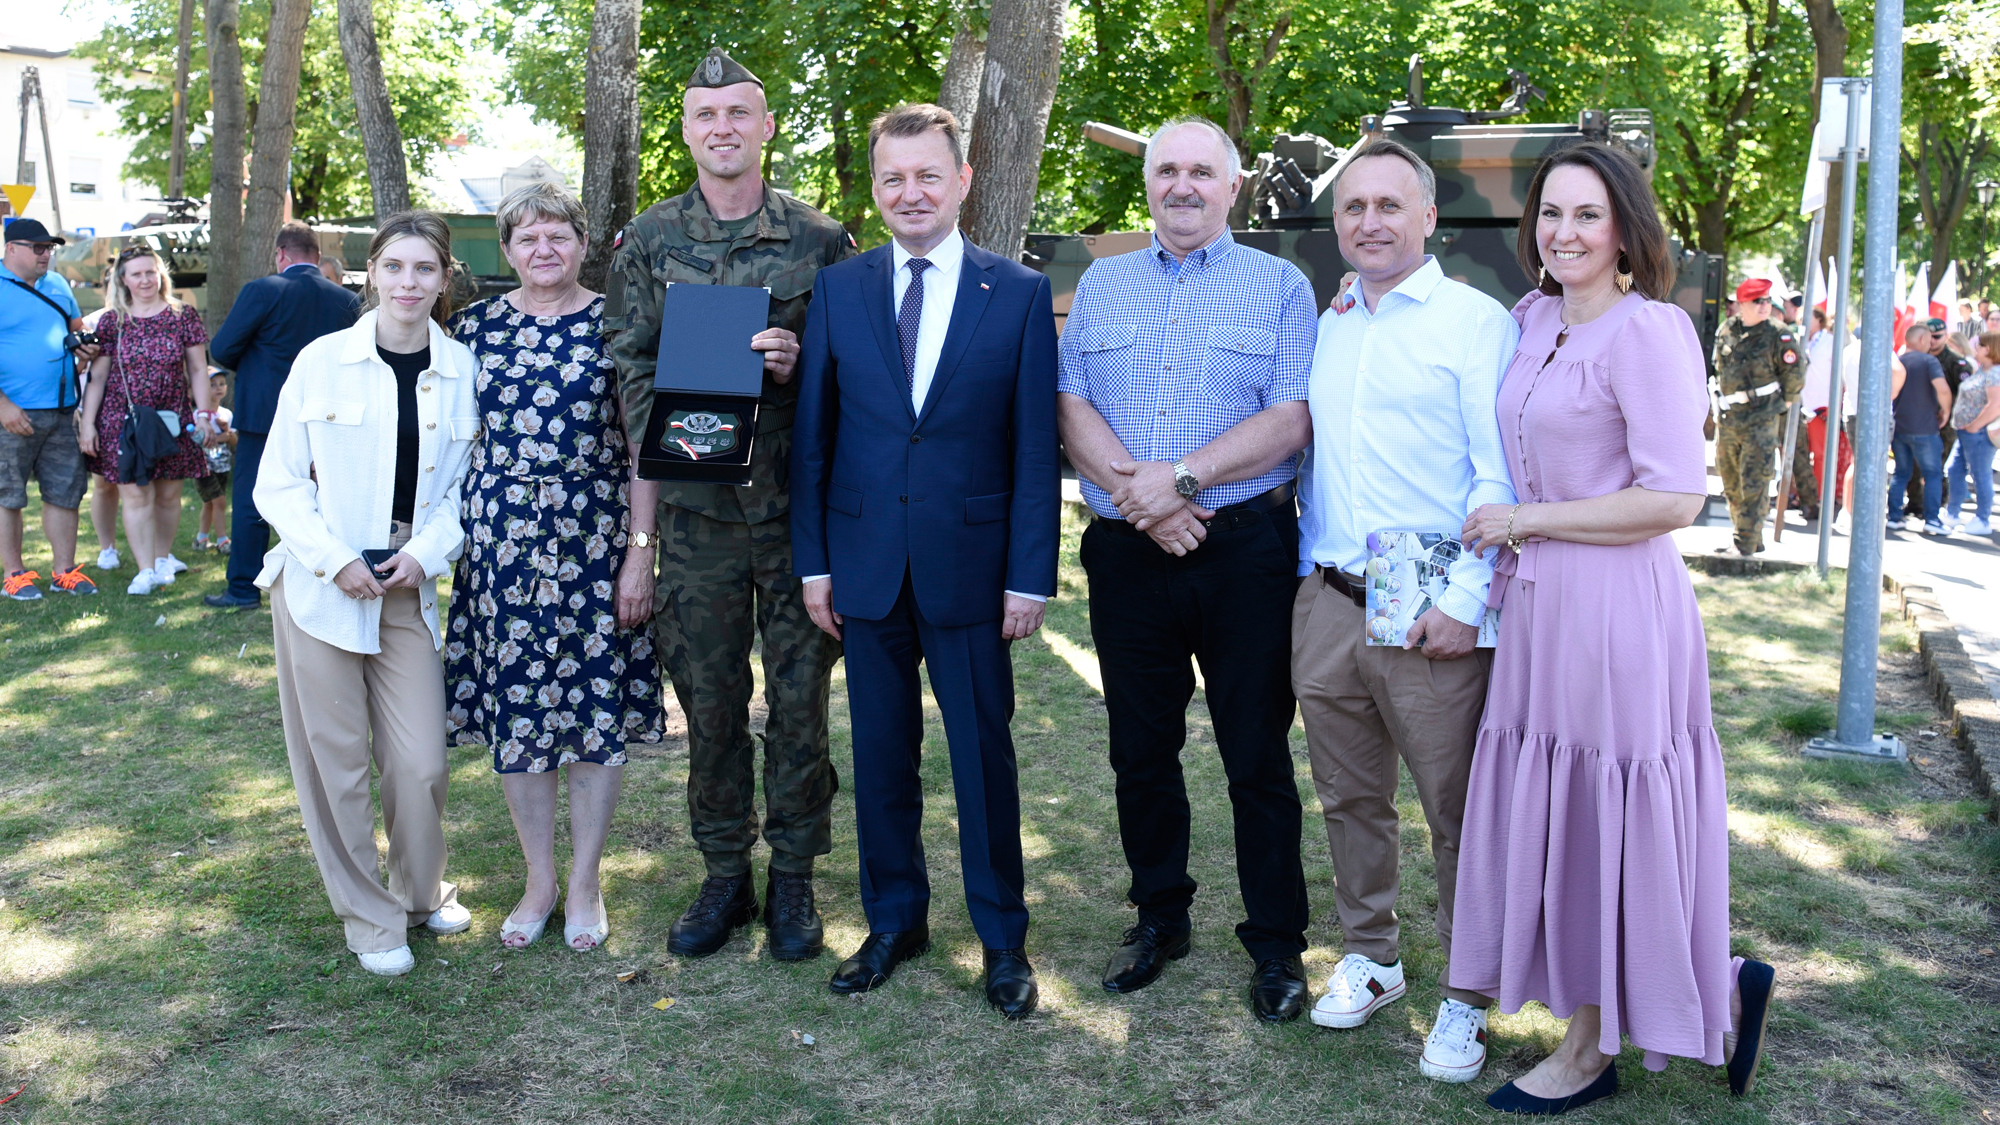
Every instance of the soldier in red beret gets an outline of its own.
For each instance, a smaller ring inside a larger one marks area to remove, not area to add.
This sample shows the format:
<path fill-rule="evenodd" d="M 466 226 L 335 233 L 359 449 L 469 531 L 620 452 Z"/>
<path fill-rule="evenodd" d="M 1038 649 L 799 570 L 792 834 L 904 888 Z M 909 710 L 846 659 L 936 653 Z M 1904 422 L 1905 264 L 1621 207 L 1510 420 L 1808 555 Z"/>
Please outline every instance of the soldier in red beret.
<path fill-rule="evenodd" d="M 1795 328 L 1772 321 L 1771 281 L 1752 277 L 1739 284 L 1735 292 L 1736 311 L 1718 332 L 1714 347 L 1714 387 L 1719 408 L 1716 461 L 1729 504 L 1737 552 L 1747 557 L 1764 549 L 1762 526 L 1770 510 L 1770 490 L 1787 408 L 1794 408 L 1802 390 L 1805 364 L 1803 349 Z"/>

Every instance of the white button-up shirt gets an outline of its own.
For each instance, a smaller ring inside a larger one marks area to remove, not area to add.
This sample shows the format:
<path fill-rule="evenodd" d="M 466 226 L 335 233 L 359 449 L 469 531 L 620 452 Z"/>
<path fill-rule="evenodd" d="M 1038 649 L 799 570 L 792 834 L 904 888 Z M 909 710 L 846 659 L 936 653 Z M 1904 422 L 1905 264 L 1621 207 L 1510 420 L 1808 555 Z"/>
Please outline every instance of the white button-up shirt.
<path fill-rule="evenodd" d="M 955 227 L 944 240 L 923 256 L 930 264 L 923 277 L 924 287 L 915 355 L 911 397 L 913 410 L 920 413 L 935 375 L 954 308 L 964 255 L 964 240 Z M 899 314 L 912 277 L 907 263 L 914 257 L 899 241 L 893 243 L 892 253 L 894 262 L 892 316 Z"/>
<path fill-rule="evenodd" d="M 1491 298 L 1444 275 L 1434 256 L 1381 300 L 1372 314 L 1360 300 L 1344 315 L 1326 311 L 1321 316 L 1309 387 L 1314 442 L 1301 475 L 1300 575 L 1319 565 L 1357 574 L 1369 555 L 1367 537 L 1375 531 L 1435 531 L 1457 536 L 1469 512 L 1486 503 L 1516 503 L 1495 410 L 1498 385 L 1516 350 L 1520 330 L 1510 314 Z M 1439 607 L 1456 621 L 1476 625 L 1482 621 L 1492 572 L 1490 561 L 1467 553 L 1452 568 Z"/>
<path fill-rule="evenodd" d="M 309 635 L 351 653 L 378 654 L 381 599 L 353 600 L 334 584 L 335 576 L 366 549 L 388 547 L 397 453 L 398 389 L 394 373 L 376 352 L 376 311 L 369 311 L 351 328 L 315 340 L 300 351 L 279 397 L 253 493 L 256 506 L 281 539 L 268 553 L 255 585 L 268 590 L 282 573 L 287 606 L 295 622 Z M 429 322 L 430 365 L 418 378 L 418 474 L 409 542 L 401 549 L 420 564 L 426 577 L 418 590 L 423 615 L 439 648 L 436 580 L 462 551 L 461 487 L 481 425 L 474 386 L 477 365 L 469 349 Z"/>

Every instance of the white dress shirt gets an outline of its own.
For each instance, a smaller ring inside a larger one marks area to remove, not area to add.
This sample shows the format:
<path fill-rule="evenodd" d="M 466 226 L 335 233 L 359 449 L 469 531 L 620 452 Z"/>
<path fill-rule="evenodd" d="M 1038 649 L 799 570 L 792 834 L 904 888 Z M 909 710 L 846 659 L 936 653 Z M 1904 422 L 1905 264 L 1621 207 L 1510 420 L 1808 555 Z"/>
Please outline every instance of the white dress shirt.
<path fill-rule="evenodd" d="M 935 375 L 953 312 L 964 255 L 964 240 L 955 227 L 945 239 L 923 256 L 931 264 L 922 277 L 924 287 L 914 365 L 911 396 L 913 410 L 920 413 Z M 908 264 L 914 256 L 897 241 L 892 244 L 893 264 L 892 319 L 898 317 L 912 277 Z"/>
<path fill-rule="evenodd" d="M 1388 530 L 1436 531 L 1457 537 L 1469 512 L 1484 504 L 1515 502 L 1495 408 L 1499 380 L 1514 356 L 1520 331 L 1512 316 L 1493 299 L 1444 275 L 1434 256 L 1379 301 L 1373 314 L 1361 300 L 1343 314 L 1321 313 L 1309 395 L 1314 440 L 1301 474 L 1300 575 L 1319 565 L 1357 574 L 1369 556 L 1367 537 Z M 1490 554 L 1486 560 L 1466 552 L 1452 567 L 1439 608 L 1455 620 L 1477 626 L 1483 619 L 1491 576 Z"/>
<path fill-rule="evenodd" d="M 283 574 L 287 609 L 304 632 L 350 653 L 378 654 L 381 599 L 352 599 L 334 584 L 335 577 L 365 549 L 388 547 L 397 453 L 398 389 L 394 373 L 376 351 L 376 312 L 370 310 L 351 328 L 315 340 L 300 351 L 280 394 L 253 492 L 255 506 L 281 538 L 268 553 L 254 584 L 267 590 Z M 436 645 L 441 647 L 435 583 L 462 551 L 461 488 L 481 424 L 474 385 L 478 367 L 469 349 L 429 321 L 430 366 L 417 378 L 418 472 L 410 539 L 402 549 L 421 565 L 420 606 Z"/>
<path fill-rule="evenodd" d="M 1807 369 L 1801 395 L 1801 404 L 1808 415 L 1828 407 L 1831 389 L 1829 375 L 1832 366 L 1833 334 L 1831 329 L 1823 329 L 1814 335 L 1807 348 Z M 1861 342 L 1858 336 L 1851 336 L 1843 352 L 1842 404 L 1844 417 L 1855 417 L 1858 413 L 1858 385 L 1860 368 Z"/>

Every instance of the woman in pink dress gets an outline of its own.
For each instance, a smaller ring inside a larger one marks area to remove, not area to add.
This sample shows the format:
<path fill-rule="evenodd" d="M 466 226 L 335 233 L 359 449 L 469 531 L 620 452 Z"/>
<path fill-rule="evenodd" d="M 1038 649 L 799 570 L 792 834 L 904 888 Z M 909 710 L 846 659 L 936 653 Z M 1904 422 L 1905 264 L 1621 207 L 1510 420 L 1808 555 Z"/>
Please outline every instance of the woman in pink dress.
<path fill-rule="evenodd" d="M 1669 532 L 1687 525 L 1705 504 L 1705 362 L 1685 312 L 1666 301 L 1676 273 L 1648 181 L 1631 157 L 1606 145 L 1584 144 L 1553 154 L 1535 174 L 1517 251 L 1524 269 L 1542 283 L 1513 310 L 1523 332 L 1496 404 L 1519 505 L 1483 505 L 1465 523 L 1465 543 L 1480 549 L 1503 545 L 1492 597 L 1505 600 L 1489 692 L 1469 780 L 1450 978 L 1452 986 L 1495 996 L 1504 1012 L 1538 1000 L 1570 1025 L 1558 1051 L 1487 1100 L 1507 1113 L 1558 1114 L 1615 1093 L 1621 1036 L 1644 1050 L 1649 1070 L 1676 1054 L 1728 1067 L 1732 1090 L 1744 1094 L 1752 1084 L 1771 987 L 1771 967 L 1730 957 L 1726 798 L 1721 754 L 1711 716 L 1704 632 L 1692 586 Z"/>

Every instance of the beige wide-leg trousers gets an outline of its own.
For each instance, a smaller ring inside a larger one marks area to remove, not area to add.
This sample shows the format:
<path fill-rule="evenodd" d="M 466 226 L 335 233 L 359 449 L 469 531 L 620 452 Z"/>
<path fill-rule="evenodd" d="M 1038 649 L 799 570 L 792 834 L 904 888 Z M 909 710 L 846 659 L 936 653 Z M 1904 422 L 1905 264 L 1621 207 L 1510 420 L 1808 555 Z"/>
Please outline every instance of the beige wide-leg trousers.
<path fill-rule="evenodd" d="M 456 887 L 443 881 L 446 852 L 441 823 L 446 801 L 445 695 L 441 663 L 415 589 L 395 589 L 383 598 L 379 655 L 354 654 L 313 637 L 294 624 L 285 602 L 282 576 L 271 588 L 277 671 L 287 750 L 307 836 L 336 915 L 343 921 L 348 949 L 357 953 L 383 952 L 407 944 L 405 929 L 422 924 L 430 913 L 455 900 Z M 370 787 L 371 763 L 379 773 L 383 819 L 388 841 L 386 890 L 380 879 Z"/>
<path fill-rule="evenodd" d="M 1432 661 L 1416 650 L 1365 645 L 1364 612 L 1347 596 L 1325 585 L 1317 568 L 1301 582 L 1294 603 L 1292 679 L 1303 719 L 1314 782 L 1324 815 L 1337 886 L 1337 907 L 1348 953 L 1359 953 L 1381 964 L 1398 960 L 1400 931 L 1395 905 L 1399 893 L 1400 823 L 1395 803 L 1399 757 L 1409 768 L 1429 826 L 1438 894 L 1436 928 L 1445 959 L 1449 960 L 1460 840 L 1472 754 L 1486 694 L 1493 650 L 1483 648 L 1456 660 Z M 1443 994 L 1478 1007 L 1488 1003 L 1480 994 L 1444 987 Z"/>

